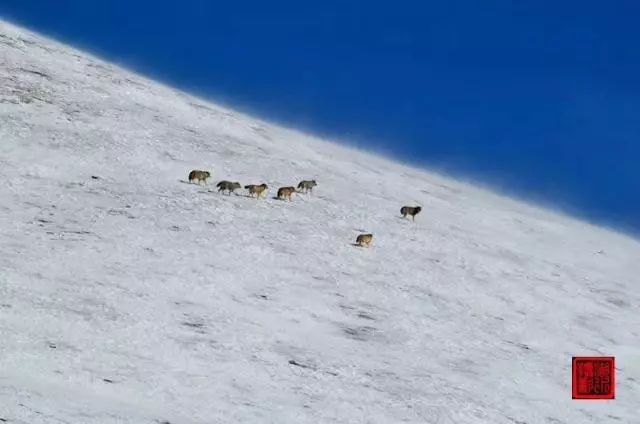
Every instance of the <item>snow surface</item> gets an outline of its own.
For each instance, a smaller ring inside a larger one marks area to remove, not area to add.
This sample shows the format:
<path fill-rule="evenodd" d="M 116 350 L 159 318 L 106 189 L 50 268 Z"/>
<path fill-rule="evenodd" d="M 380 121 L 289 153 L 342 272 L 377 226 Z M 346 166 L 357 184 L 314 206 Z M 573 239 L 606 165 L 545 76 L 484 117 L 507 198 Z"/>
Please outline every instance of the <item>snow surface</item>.
<path fill-rule="evenodd" d="M 517 424 L 640 423 L 640 243 L 634 239 L 448 178 L 261 121 L 190 96 L 0 20 L 0 326 L 0 421 L 12 423 L 472 423 Z M 612 401 L 572 401 L 569 364 L 573 355 L 616 355 L 618 373 L 617 398 Z M 270 185 L 269 195 L 263 200 L 217 194 L 214 185 L 220 179 Z M 274 200 L 275 188 L 313 178 L 319 181 L 313 195 L 296 194 L 291 202 Z M 208 187 L 184 183 L 193 168 L 214 171 Z M 414 223 L 400 218 L 399 207 L 417 202 L 425 207 Z M 374 233 L 371 249 L 352 246 L 358 232 Z"/>

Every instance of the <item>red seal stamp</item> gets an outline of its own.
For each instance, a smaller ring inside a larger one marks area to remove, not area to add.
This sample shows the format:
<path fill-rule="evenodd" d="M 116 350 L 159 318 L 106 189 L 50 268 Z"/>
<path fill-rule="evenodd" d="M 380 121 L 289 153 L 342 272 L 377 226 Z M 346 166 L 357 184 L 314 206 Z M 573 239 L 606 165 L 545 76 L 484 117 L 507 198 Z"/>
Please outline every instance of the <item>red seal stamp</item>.
<path fill-rule="evenodd" d="M 573 357 L 572 362 L 572 399 L 615 399 L 615 364 L 614 357 Z"/>

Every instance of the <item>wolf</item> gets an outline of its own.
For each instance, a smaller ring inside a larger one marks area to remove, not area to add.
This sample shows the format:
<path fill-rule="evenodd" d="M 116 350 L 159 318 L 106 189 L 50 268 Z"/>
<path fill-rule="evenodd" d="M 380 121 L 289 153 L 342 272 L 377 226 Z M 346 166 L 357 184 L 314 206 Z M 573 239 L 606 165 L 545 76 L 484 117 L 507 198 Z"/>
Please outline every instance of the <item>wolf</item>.
<path fill-rule="evenodd" d="M 228 191 L 228 195 L 235 191 L 234 190 L 242 188 L 239 182 L 232 182 L 224 180 L 220 181 L 217 185 L 218 189 L 218 192 L 222 191 L 224 194 L 224 191 Z"/>
<path fill-rule="evenodd" d="M 247 186 L 243 187 L 249 191 L 249 196 L 253 198 L 253 194 L 256 194 L 256 199 L 258 199 L 261 195 L 261 194 L 265 192 L 268 188 L 267 184 L 262 183 L 264 184 L 256 185 L 245 185 Z"/>
<path fill-rule="evenodd" d="M 306 193 L 308 192 L 312 192 L 313 188 L 313 187 L 317 186 L 317 184 L 315 180 L 304 180 L 299 183 L 297 187 L 299 191 Z"/>
<path fill-rule="evenodd" d="M 293 193 L 297 190 L 293 187 L 289 186 L 290 187 L 282 187 L 278 189 L 277 196 L 278 199 L 282 199 L 287 198 L 291 201 L 291 197 Z"/>
<path fill-rule="evenodd" d="M 373 238 L 373 234 L 361 234 L 357 236 L 356 241 L 356 245 L 361 246 L 366 245 L 368 248 L 371 243 Z"/>
<path fill-rule="evenodd" d="M 415 222 L 415 216 L 422 211 L 422 207 L 418 206 L 414 207 L 408 206 L 403 206 L 400 211 L 404 219 L 408 215 L 412 216 L 412 218 Z"/>
<path fill-rule="evenodd" d="M 211 175 L 209 171 L 193 170 L 189 173 L 188 179 L 190 184 L 193 180 L 197 180 L 198 184 L 203 180 L 206 185 L 206 181 Z"/>

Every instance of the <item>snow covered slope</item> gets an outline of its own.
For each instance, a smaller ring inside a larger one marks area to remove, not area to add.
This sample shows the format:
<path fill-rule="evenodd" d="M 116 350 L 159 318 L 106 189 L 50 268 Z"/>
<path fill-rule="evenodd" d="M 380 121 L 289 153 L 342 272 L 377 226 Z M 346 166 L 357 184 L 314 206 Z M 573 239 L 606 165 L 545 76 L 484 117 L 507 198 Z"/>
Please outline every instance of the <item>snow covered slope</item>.
<path fill-rule="evenodd" d="M 281 128 L 189 96 L 9 24 L 0 21 L 0 420 L 9 423 L 400 423 L 640 423 L 640 243 L 632 239 L 456 181 Z M 618 370 L 617 400 L 604 402 L 572 401 L 569 385 L 572 355 L 616 355 Z M 269 197 L 259 200 L 209 191 L 219 179 L 270 185 Z M 313 195 L 296 195 L 292 202 L 274 200 L 275 188 L 315 177 L 319 184 Z M 183 182 L 193 168 L 213 170 L 208 188 Z M 425 207 L 414 223 L 399 218 L 399 207 L 417 202 Z M 351 246 L 359 232 L 372 232 L 376 237 L 370 249 Z"/>

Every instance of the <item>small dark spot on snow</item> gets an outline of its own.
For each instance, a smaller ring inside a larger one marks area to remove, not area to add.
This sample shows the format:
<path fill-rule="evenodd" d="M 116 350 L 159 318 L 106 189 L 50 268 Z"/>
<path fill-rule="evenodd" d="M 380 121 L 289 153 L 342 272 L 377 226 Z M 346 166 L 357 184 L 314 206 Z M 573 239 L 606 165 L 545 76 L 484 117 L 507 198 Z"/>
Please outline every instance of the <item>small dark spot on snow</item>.
<path fill-rule="evenodd" d="M 288 361 L 289 364 L 300 367 L 302 368 L 315 370 L 315 367 L 305 364 L 304 364 L 292 359 Z"/>
<path fill-rule="evenodd" d="M 510 421 L 516 424 L 527 424 L 527 422 L 526 421 L 522 421 L 511 417 L 510 416 L 506 416 Z"/>
<path fill-rule="evenodd" d="M 92 175 L 91 178 L 95 180 L 97 180 L 101 178 L 98 176 Z"/>
<path fill-rule="evenodd" d="M 356 315 L 360 318 L 370 320 L 375 320 L 375 318 L 374 317 L 370 315 L 365 312 L 360 312 Z"/>
<path fill-rule="evenodd" d="M 270 298 L 266 295 L 260 294 L 262 295 L 258 295 L 257 297 L 267 300 Z"/>
<path fill-rule="evenodd" d="M 33 74 L 50 80 L 51 78 L 50 76 L 40 71 L 22 68 L 19 69 L 24 72 Z"/>
<path fill-rule="evenodd" d="M 608 298 L 605 300 L 609 303 L 619 307 L 626 307 L 630 305 L 625 301 L 626 300 L 613 298 Z"/>
<path fill-rule="evenodd" d="M 513 345 L 525 350 L 531 350 L 531 348 L 527 345 L 523 343 L 515 342 L 509 340 L 505 340 L 506 343 Z"/>
<path fill-rule="evenodd" d="M 182 323 L 185 327 L 186 326 L 193 328 L 203 328 L 205 324 L 201 323 L 184 322 Z"/>
<path fill-rule="evenodd" d="M 349 338 L 360 341 L 365 341 L 375 335 L 378 330 L 376 328 L 368 326 L 362 326 L 360 327 L 347 327 L 343 328 L 343 331 Z"/>
<path fill-rule="evenodd" d="M 57 348 L 56 344 L 52 343 L 49 343 L 49 348 L 55 349 Z"/>
<path fill-rule="evenodd" d="M 61 232 L 63 233 L 74 234 L 82 235 L 86 235 L 93 234 L 92 232 L 84 230 L 65 230 Z"/>
<path fill-rule="evenodd" d="M 102 380 L 107 383 L 114 383 L 114 381 L 110 379 L 103 378 Z"/>

